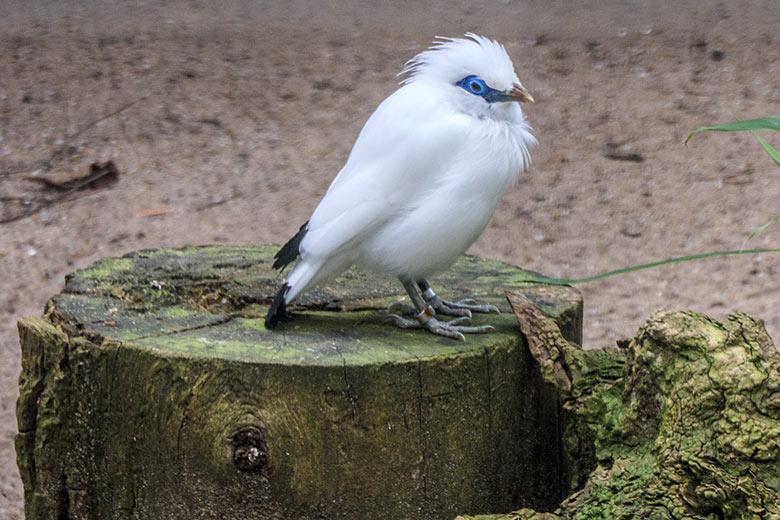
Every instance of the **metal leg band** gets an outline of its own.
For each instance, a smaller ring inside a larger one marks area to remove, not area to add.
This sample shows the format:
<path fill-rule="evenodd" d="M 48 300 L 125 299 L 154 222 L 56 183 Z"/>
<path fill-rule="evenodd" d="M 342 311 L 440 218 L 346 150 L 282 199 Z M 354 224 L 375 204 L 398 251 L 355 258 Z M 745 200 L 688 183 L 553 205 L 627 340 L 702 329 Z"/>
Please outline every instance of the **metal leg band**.
<path fill-rule="evenodd" d="M 432 319 L 436 314 L 434 310 L 430 305 L 426 305 L 415 317 L 422 326 Z"/>

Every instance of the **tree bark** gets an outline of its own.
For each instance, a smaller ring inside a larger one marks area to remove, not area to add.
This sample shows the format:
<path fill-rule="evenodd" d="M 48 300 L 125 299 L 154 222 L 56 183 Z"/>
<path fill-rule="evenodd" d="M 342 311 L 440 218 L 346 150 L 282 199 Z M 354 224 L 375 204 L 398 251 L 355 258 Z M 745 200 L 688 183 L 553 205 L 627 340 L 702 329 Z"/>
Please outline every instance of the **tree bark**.
<path fill-rule="evenodd" d="M 67 277 L 64 291 L 49 301 L 43 318 L 25 318 L 18 322 L 22 349 L 17 446 L 28 520 L 50 518 L 224 518 L 228 519 L 451 518 L 460 513 L 508 511 L 521 505 L 549 511 L 570 491 L 557 389 L 544 379 L 502 291 L 515 288 L 541 308 L 570 342 L 581 342 L 582 307 L 579 293 L 571 288 L 529 284 L 522 269 L 469 256 L 432 283 L 443 297 L 468 295 L 499 306 L 503 313 L 475 317 L 474 322 L 494 325 L 497 333 L 468 336 L 466 344 L 415 330 L 399 330 L 384 322 L 384 308 L 401 297 L 401 284 L 353 270 L 326 286 L 310 292 L 293 309 L 294 319 L 269 332 L 263 326 L 264 313 L 281 280 L 270 266 L 275 247 L 212 247 L 144 251 L 103 261 Z"/>
<path fill-rule="evenodd" d="M 564 458 L 572 493 L 553 513 L 525 507 L 508 514 L 460 516 L 460 520 L 529 520 L 652 519 L 659 520 L 780 519 L 780 357 L 760 321 L 738 312 L 721 322 L 693 312 L 661 311 L 652 314 L 633 340 L 623 343 L 620 349 L 582 351 L 556 332 L 556 326 L 516 291 L 508 293 L 509 298 L 547 381 L 559 390 Z"/>

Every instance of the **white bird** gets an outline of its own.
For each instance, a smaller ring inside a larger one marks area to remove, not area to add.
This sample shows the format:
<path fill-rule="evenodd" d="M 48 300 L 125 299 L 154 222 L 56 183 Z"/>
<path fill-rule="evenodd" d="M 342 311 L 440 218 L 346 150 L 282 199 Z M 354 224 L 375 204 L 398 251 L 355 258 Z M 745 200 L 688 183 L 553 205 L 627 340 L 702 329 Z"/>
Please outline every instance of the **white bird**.
<path fill-rule="evenodd" d="M 534 102 L 520 82 L 504 47 L 495 41 L 469 32 L 464 39 L 438 38 L 431 47 L 408 62 L 401 73 L 406 75 L 399 89 L 382 102 L 363 127 L 346 162 L 306 224 L 276 253 L 274 267 L 280 269 L 301 257 L 281 287 L 268 312 L 265 323 L 270 330 L 286 312 L 286 307 L 298 294 L 324 280 L 339 275 L 355 263 L 398 277 L 415 305 L 414 320 L 394 314 L 389 315 L 402 327 L 418 327 L 442 335 L 464 340 L 463 333 L 494 331 L 490 326 L 473 327 L 461 325 L 471 319 L 471 312 L 498 312 L 494 306 L 477 305 L 471 300 L 448 302 L 439 299 L 425 279 L 451 266 L 485 230 L 505 191 L 530 164 L 529 150 L 536 142 L 518 102 Z M 437 313 L 460 316 L 448 322 L 437 319 Z"/>

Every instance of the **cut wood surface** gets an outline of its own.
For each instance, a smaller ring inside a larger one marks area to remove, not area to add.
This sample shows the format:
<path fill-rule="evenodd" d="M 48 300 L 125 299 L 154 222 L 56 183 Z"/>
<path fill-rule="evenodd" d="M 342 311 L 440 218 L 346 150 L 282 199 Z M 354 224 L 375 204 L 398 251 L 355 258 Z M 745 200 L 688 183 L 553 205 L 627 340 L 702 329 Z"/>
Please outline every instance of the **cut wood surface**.
<path fill-rule="evenodd" d="M 384 309 L 404 296 L 399 282 L 355 270 L 303 296 L 291 310 L 295 317 L 271 332 L 263 327 L 264 313 L 282 278 L 269 267 L 276 247 L 212 247 L 141 251 L 121 258 L 105 259 L 68 277 L 64 291 L 50 300 L 43 318 L 24 318 L 19 324 L 22 349 L 17 447 L 28 518 L 453 518 L 456 514 L 511 510 L 519 506 L 553 509 L 569 491 L 560 439 L 559 402 L 555 386 L 545 383 L 503 291 L 519 291 L 555 321 L 567 341 L 581 342 L 582 302 L 575 289 L 527 283 L 527 273 L 503 263 L 467 256 L 431 283 L 443 298 L 467 295 L 498 306 L 503 313 L 475 316 L 474 324 L 493 324 L 497 333 L 468 336 L 466 344 L 417 330 L 399 330 L 386 322 Z"/>

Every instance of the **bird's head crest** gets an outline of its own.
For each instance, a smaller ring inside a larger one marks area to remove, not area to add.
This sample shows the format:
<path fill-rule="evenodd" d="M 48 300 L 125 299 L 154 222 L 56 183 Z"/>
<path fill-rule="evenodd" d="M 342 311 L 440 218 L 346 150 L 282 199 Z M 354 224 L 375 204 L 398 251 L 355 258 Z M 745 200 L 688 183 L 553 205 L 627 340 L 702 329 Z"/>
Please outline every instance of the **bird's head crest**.
<path fill-rule="evenodd" d="M 455 84 L 467 76 L 476 75 L 485 80 L 491 87 L 502 90 L 511 88 L 518 80 L 512 62 L 503 46 L 494 40 L 468 32 L 464 38 L 454 38 L 436 37 L 432 46 L 408 61 L 400 74 L 406 76 L 402 83 L 406 84 L 425 79 L 441 80 L 450 84 Z"/>

